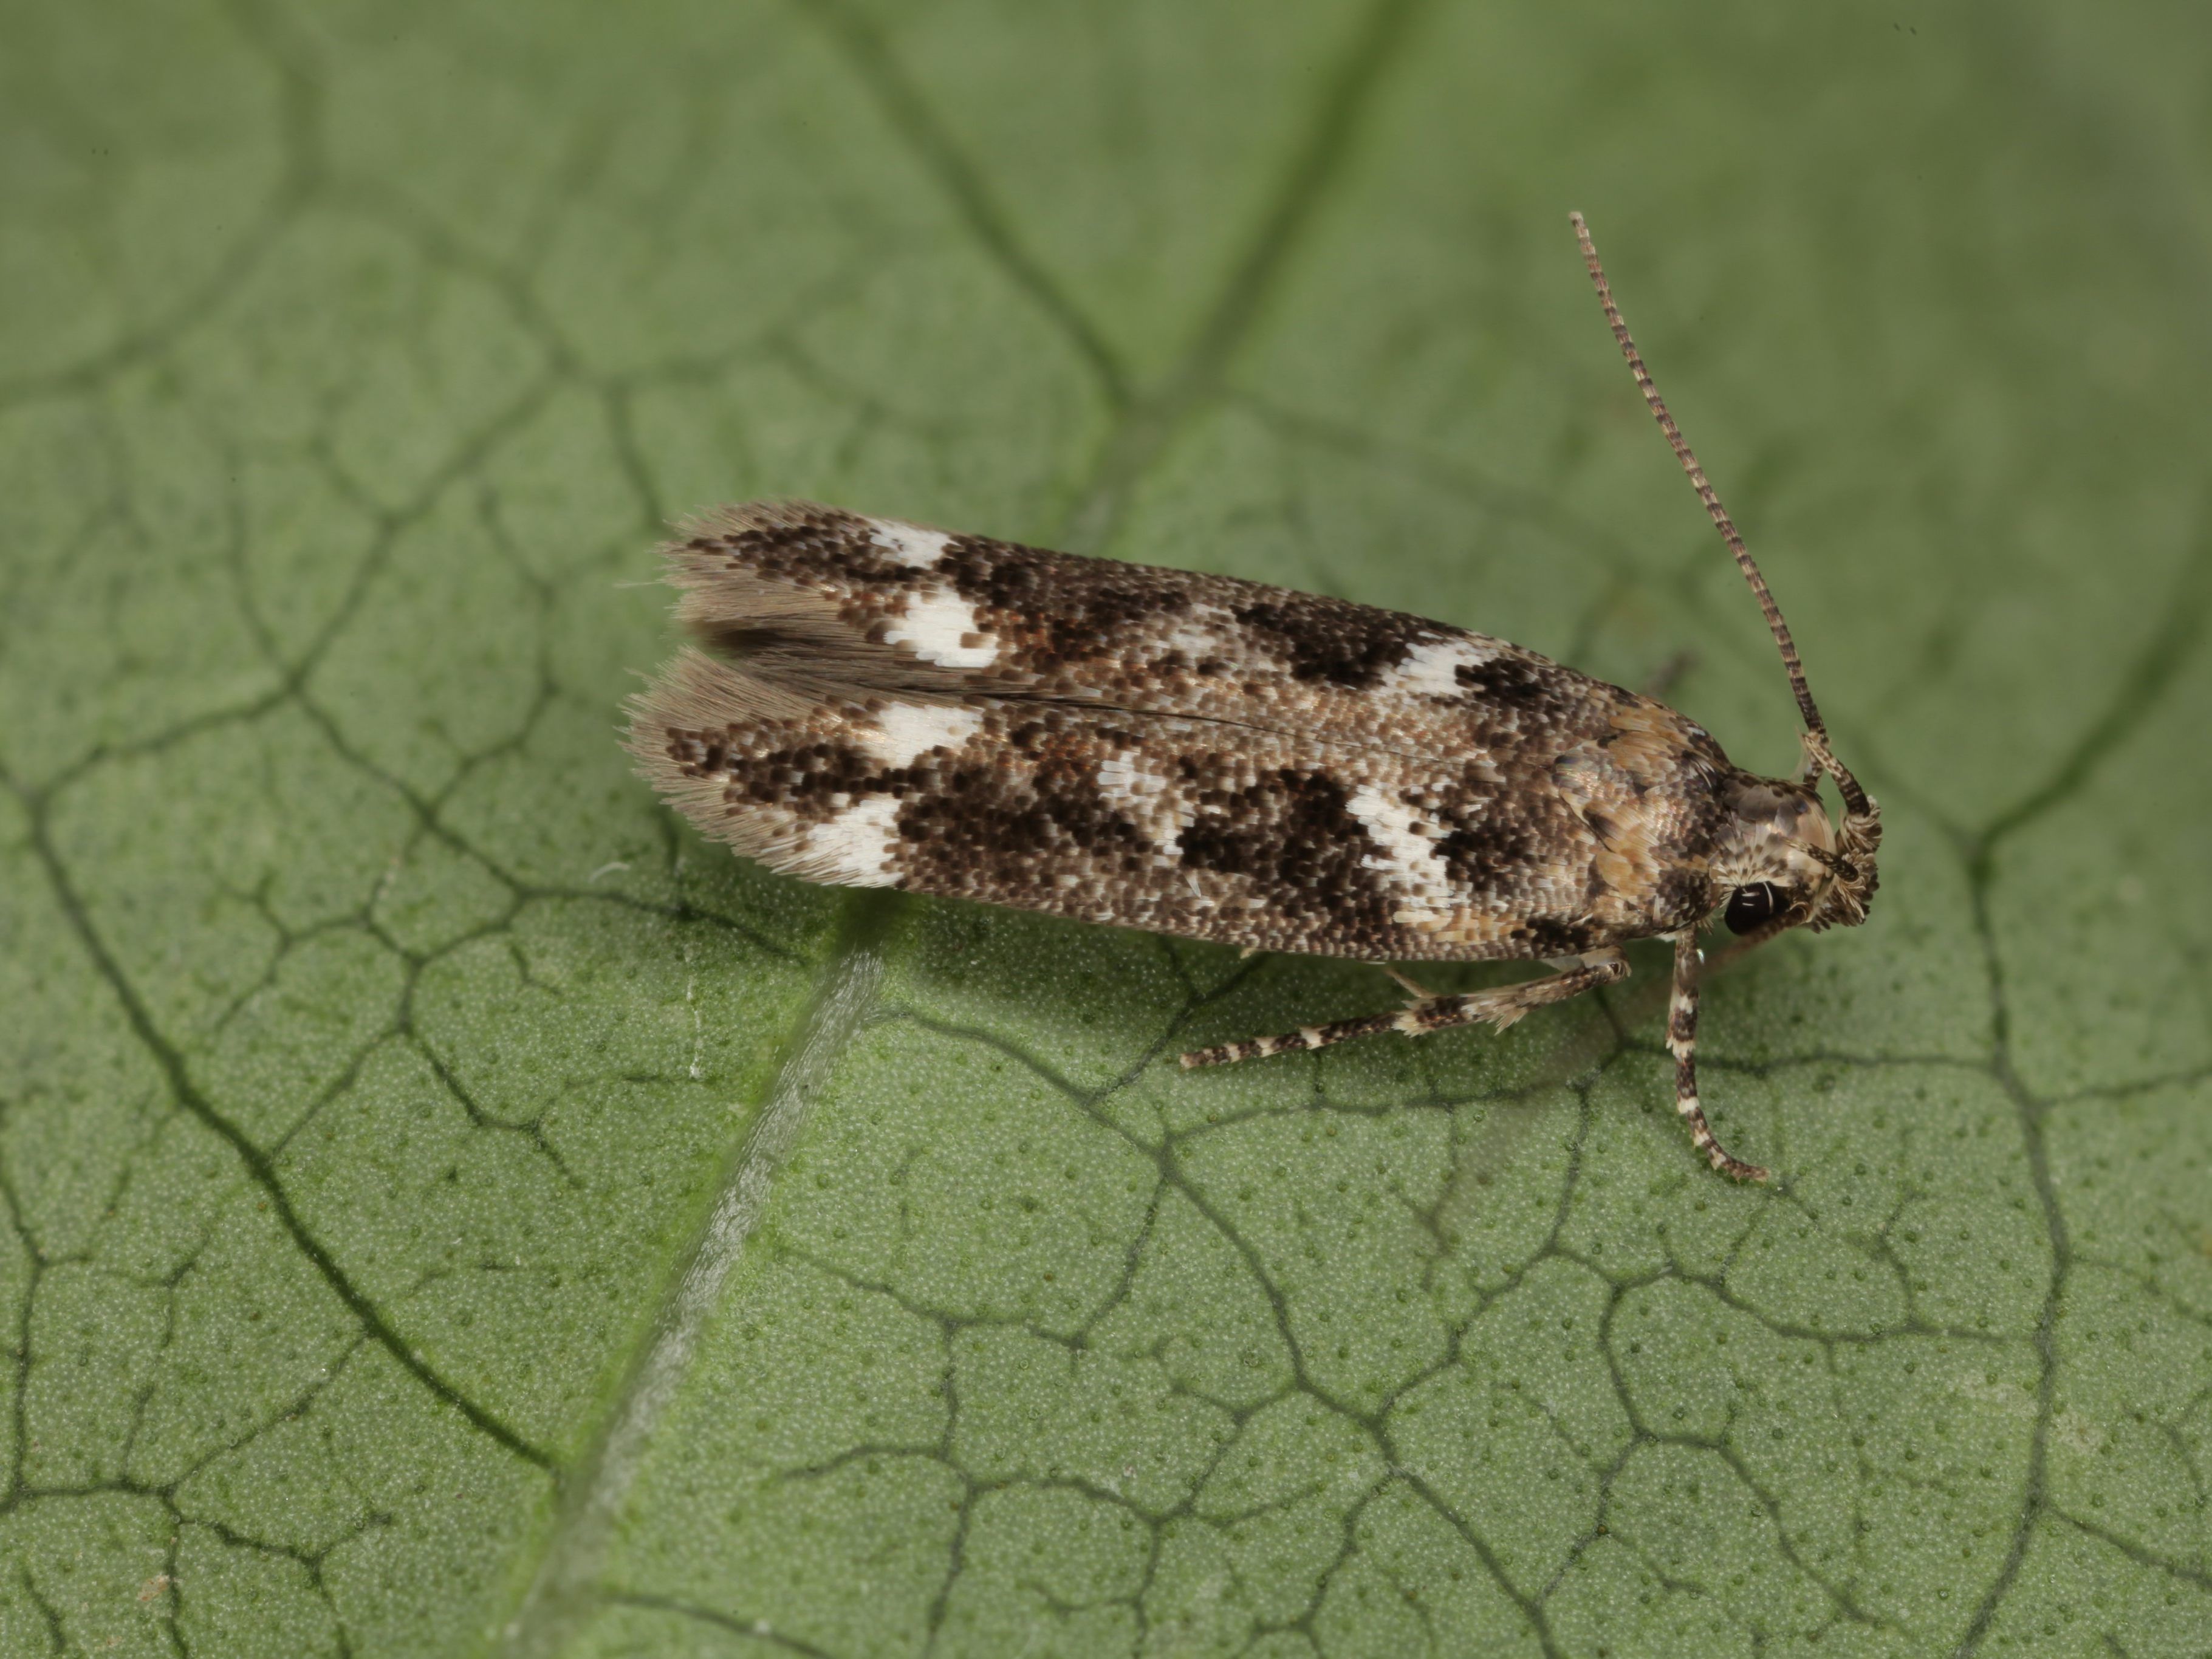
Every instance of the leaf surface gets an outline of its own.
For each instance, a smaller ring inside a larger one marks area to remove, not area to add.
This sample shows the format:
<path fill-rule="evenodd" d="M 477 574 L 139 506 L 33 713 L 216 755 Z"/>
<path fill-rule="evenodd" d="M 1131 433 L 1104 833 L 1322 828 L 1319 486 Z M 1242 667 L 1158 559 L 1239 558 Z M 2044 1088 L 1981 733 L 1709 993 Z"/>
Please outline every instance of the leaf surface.
<path fill-rule="evenodd" d="M 9 7 L 0 125 L 0 1652 L 282 1654 L 2192 1653 L 2211 1624 L 2212 862 L 2208 860 L 2207 191 L 2196 71 L 2173 9 L 1956 7 L 1470 8 L 1393 0 L 1218 9 L 812 3 L 784 7 Z M 1865 929 L 1779 942 L 1710 988 L 1705 1093 L 1724 1139 L 1785 1178 L 1744 1191 L 1705 1172 L 1672 1116 L 1656 950 L 1620 988 L 1520 1024 L 1184 1075 L 1178 1050 L 1389 1006 L 1375 971 L 776 880 L 696 841 L 629 776 L 612 731 L 619 697 L 667 648 L 648 550 L 666 518 L 717 500 L 799 494 L 997 535 L 1334 592 L 1500 634 L 1626 684 L 1695 653 L 1671 697 L 1754 768 L 1793 764 L 1791 710 L 1755 611 L 1635 399 L 1574 258 L 1565 210 L 1587 210 L 1647 355 L 1789 609 L 1838 743 L 1887 809 L 1881 900 Z"/>

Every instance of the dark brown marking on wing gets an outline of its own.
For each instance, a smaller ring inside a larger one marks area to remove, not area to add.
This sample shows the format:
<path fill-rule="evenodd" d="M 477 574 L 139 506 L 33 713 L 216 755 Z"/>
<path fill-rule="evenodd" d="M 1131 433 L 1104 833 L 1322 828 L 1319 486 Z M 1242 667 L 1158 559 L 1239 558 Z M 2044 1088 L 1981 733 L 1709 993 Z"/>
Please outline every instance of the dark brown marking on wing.
<path fill-rule="evenodd" d="M 1060 733 L 1035 732 L 1022 750 L 1034 759 L 1025 775 L 1016 775 L 983 757 L 937 769 L 933 788 L 908 802 L 896 821 L 908 883 L 925 890 L 962 890 L 982 869 L 1033 867 L 1042 878 L 1045 866 L 1076 860 L 1089 865 L 1098 875 L 1133 873 L 1154 845 L 1135 823 L 1109 804 L 1094 781 L 1096 743 Z"/>
<path fill-rule="evenodd" d="M 1259 633 L 1281 652 L 1291 678 L 1302 681 L 1319 680 L 1354 690 L 1370 687 L 1382 672 L 1403 662 L 1414 644 L 1446 637 L 1443 628 L 1417 617 L 1339 600 L 1284 590 L 1271 597 L 1237 605 L 1231 612 L 1237 623 Z"/>
<path fill-rule="evenodd" d="M 902 567 L 872 538 L 872 527 L 864 517 L 840 509 L 796 503 L 773 516 L 763 515 L 740 526 L 693 533 L 681 545 L 699 553 L 738 558 L 763 575 L 787 581 L 829 575 L 845 581 L 865 583 L 902 574 Z"/>
<path fill-rule="evenodd" d="M 1578 955 L 1598 942 L 1589 925 L 1538 916 L 1510 927 L 1508 936 L 1516 945 L 1526 947 L 1522 953 L 1528 958 L 1555 958 Z"/>
<path fill-rule="evenodd" d="M 1504 813 L 1486 814 L 1442 837 L 1438 848 L 1453 878 L 1479 890 L 1490 889 L 1515 876 L 1536 867 L 1538 854 L 1543 850 L 1528 824 Z"/>
<path fill-rule="evenodd" d="M 1091 661 L 1121 647 L 1130 624 L 1184 614 L 1190 609 L 1192 578 L 1182 573 L 1100 560 L 1084 560 L 982 538 L 955 538 L 930 570 L 973 605 L 995 631 L 1018 642 L 1031 670 L 1042 673 L 1074 663 Z"/>
<path fill-rule="evenodd" d="M 1455 670 L 1454 679 L 1476 703 L 1499 710 L 1522 711 L 1559 709 L 1569 701 L 1577 704 L 1589 701 L 1582 687 L 1563 688 L 1556 665 L 1524 657 L 1502 653 L 1482 664 L 1462 664 Z"/>
<path fill-rule="evenodd" d="M 884 793 L 902 794 L 917 781 L 915 769 L 890 769 L 850 744 L 814 735 L 802 729 L 777 730 L 777 723 L 763 722 L 749 728 L 733 726 L 717 732 L 669 729 L 664 750 L 684 778 L 712 778 L 722 785 L 722 797 L 731 812 L 770 805 L 805 822 L 823 822 L 836 815 L 837 798 Z"/>
<path fill-rule="evenodd" d="M 1198 787 L 1199 815 L 1181 834 L 1181 861 L 1187 867 L 1249 879 L 1290 917 L 1304 920 L 1338 919 L 1347 930 L 1387 931 L 1392 905 L 1368 859 L 1376 849 L 1364 825 L 1348 809 L 1350 791 L 1343 781 L 1323 772 L 1286 768 L 1266 773 L 1239 790 L 1210 789 L 1202 767 L 1186 759 L 1183 775 Z"/>

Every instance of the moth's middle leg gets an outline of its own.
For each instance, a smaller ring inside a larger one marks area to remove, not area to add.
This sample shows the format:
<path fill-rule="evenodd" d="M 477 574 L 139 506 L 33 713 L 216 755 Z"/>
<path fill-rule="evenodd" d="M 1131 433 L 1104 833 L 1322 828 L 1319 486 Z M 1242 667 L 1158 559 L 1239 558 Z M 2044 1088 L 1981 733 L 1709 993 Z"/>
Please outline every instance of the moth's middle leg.
<path fill-rule="evenodd" d="M 1617 946 L 1588 953 L 1577 965 L 1540 979 L 1464 994 L 1435 996 L 1394 971 L 1391 975 L 1417 997 L 1401 1011 L 1345 1020 L 1269 1037 L 1252 1039 L 1184 1054 L 1180 1060 L 1185 1068 L 1231 1063 L 1294 1051 L 1316 1049 L 1369 1035 L 1394 1031 L 1410 1036 L 1459 1025 L 1486 1021 L 1503 1030 L 1534 1009 L 1561 1001 L 1626 977 L 1631 968 Z"/>
<path fill-rule="evenodd" d="M 1375 965 L 1416 1001 L 1435 1000 L 1438 995 L 1389 963 L 1376 963 Z"/>

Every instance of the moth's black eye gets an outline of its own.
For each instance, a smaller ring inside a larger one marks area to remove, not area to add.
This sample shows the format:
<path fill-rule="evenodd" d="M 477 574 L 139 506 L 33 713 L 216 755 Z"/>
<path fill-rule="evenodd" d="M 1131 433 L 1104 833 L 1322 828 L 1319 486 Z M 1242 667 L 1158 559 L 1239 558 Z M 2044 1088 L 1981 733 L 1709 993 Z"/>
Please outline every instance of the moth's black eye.
<path fill-rule="evenodd" d="M 1780 890 L 1771 883 L 1759 883 L 1740 887 L 1730 895 L 1724 915 L 1724 924 L 1732 933 L 1741 935 L 1751 932 L 1781 912 L 1785 905 Z"/>

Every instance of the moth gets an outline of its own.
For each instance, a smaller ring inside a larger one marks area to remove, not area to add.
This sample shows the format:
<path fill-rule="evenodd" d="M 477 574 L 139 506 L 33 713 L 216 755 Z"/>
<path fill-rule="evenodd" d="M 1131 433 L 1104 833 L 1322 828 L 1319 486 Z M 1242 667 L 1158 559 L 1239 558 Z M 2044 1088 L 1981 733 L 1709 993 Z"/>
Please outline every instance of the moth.
<path fill-rule="evenodd" d="M 1237 579 L 1063 554 L 801 501 L 717 507 L 684 523 L 663 551 L 692 645 L 631 705 L 627 743 L 644 776 L 709 836 L 775 870 L 818 883 L 950 896 L 1257 950 L 1355 957 L 1383 967 L 1409 994 L 1403 1009 L 1184 1054 L 1186 1067 L 1243 1061 L 1390 1031 L 1412 1036 L 1481 1021 L 1497 1027 L 1627 975 L 1626 943 L 1656 936 L 1674 945 L 1669 1027 L 1679 1112 L 1712 1169 L 1745 1181 L 1768 1176 L 1719 1146 L 1701 1109 L 1694 1062 L 1703 927 L 1717 913 L 1746 949 L 1789 928 L 1859 925 L 1875 890 L 1880 811 L 1832 752 L 1788 628 L 1759 569 L 1666 408 L 1620 316 L 1581 215 L 1571 218 L 1609 325 L 1653 414 L 1764 610 L 1803 719 L 1802 775 L 1763 778 L 1732 764 L 1709 732 L 1659 701 L 1593 678 L 1510 643 L 1432 620 Z M 1470 960 L 1544 961 L 1547 975 L 1464 994 L 1431 994 L 1391 963 Z M 1833 823 L 1819 792 L 1825 775 L 1844 804 Z"/>

